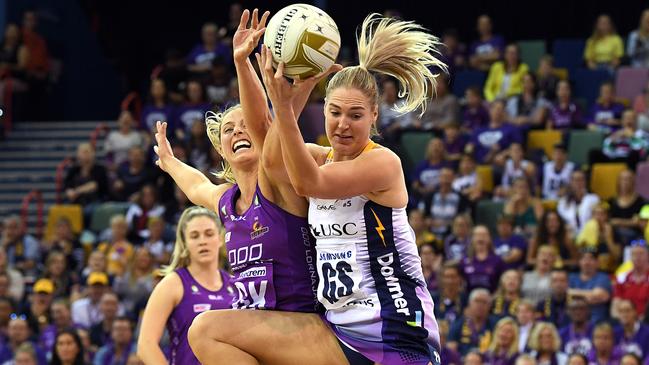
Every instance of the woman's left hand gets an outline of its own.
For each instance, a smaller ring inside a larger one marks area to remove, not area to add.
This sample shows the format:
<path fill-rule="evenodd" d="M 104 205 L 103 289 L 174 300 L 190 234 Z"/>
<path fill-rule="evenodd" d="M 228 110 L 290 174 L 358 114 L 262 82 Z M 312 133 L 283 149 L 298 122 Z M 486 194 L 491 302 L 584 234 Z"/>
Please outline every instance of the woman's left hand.
<path fill-rule="evenodd" d="M 323 79 L 329 75 L 342 69 L 342 65 L 336 64 L 332 65 L 328 70 L 318 75 L 302 80 L 295 80 L 292 84 L 287 81 L 283 74 L 285 65 L 281 61 L 275 71 L 273 68 L 273 58 L 271 50 L 263 44 L 260 54 L 255 55 L 257 59 L 262 76 L 263 82 L 274 109 L 277 111 L 283 108 L 290 108 L 294 99 L 299 95 L 310 94 L 314 87 Z"/>

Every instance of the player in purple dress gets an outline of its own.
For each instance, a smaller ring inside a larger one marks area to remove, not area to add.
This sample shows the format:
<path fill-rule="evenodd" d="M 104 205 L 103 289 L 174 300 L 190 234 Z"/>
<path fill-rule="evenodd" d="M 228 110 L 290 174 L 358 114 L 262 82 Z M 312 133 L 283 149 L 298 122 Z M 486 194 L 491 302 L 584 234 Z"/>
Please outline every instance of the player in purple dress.
<path fill-rule="evenodd" d="M 200 364 L 189 347 L 187 333 L 194 318 L 200 313 L 215 309 L 230 309 L 235 296 L 235 290 L 229 274 L 219 268 L 219 248 L 223 245 L 221 228 L 219 228 L 217 215 L 208 209 L 196 206 L 185 209 L 178 223 L 175 247 L 170 265 L 163 269 L 165 277 L 154 289 L 149 299 L 143 317 L 138 344 L 138 354 L 145 363 L 166 364 L 165 356 L 159 345 L 165 325 L 170 336 L 169 363 L 181 365 Z"/>

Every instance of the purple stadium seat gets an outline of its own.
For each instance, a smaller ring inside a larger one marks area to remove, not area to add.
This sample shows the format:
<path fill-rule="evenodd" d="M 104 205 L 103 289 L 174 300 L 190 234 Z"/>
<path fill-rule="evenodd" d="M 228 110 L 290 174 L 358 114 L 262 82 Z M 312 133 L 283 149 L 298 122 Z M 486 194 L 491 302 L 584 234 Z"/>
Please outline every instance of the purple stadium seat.
<path fill-rule="evenodd" d="M 627 100 L 632 103 L 637 95 L 641 94 L 649 79 L 649 69 L 644 68 L 622 67 L 617 70 L 616 83 L 615 82 L 616 90 L 617 97 L 628 99 Z"/>
<path fill-rule="evenodd" d="M 636 192 L 640 195 L 645 199 L 649 199 L 649 184 L 646 182 L 649 182 L 649 161 L 644 163 L 638 164 L 636 174 Z"/>

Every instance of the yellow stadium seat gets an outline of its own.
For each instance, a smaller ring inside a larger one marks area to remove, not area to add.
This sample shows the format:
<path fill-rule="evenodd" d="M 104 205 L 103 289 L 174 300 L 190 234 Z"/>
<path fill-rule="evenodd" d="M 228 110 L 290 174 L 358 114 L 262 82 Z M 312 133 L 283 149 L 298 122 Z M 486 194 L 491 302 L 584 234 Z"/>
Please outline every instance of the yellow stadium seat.
<path fill-rule="evenodd" d="M 606 200 L 616 195 L 616 187 L 618 175 L 624 170 L 627 169 L 627 165 L 623 163 L 595 163 L 592 167 L 590 182 L 591 191 L 599 196 L 601 200 Z"/>
<path fill-rule="evenodd" d="M 491 165 L 477 165 L 476 172 L 480 179 L 482 186 L 482 190 L 485 192 L 492 192 L 494 187 L 493 169 Z"/>
<path fill-rule="evenodd" d="M 544 211 L 556 211 L 558 203 L 558 201 L 554 200 L 544 200 L 543 199 L 542 204 Z"/>
<path fill-rule="evenodd" d="M 72 230 L 76 235 L 83 230 L 83 213 L 80 205 L 64 205 L 58 204 L 51 207 L 48 213 L 47 220 L 47 224 L 45 234 L 45 239 L 48 240 L 53 239 L 56 229 L 57 222 L 62 218 L 67 218 L 71 224 Z"/>
<path fill-rule="evenodd" d="M 543 149 L 547 157 L 551 158 L 553 149 L 555 145 L 561 142 L 562 138 L 562 133 L 557 130 L 531 130 L 528 134 L 527 150 L 536 149 Z"/>
<path fill-rule="evenodd" d="M 553 71 L 554 75 L 557 77 L 561 80 L 568 80 L 569 78 L 569 73 L 568 69 L 564 68 L 554 68 Z"/>

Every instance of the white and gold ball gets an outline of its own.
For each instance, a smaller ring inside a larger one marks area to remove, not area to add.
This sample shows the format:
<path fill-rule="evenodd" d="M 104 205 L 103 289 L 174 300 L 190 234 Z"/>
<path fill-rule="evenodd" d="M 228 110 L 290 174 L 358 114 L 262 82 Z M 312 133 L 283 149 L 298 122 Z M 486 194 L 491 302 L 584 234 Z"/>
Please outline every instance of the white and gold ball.
<path fill-rule="evenodd" d="M 267 25 L 264 37 L 264 43 L 271 51 L 273 55 L 273 62 L 275 66 L 281 61 L 285 62 L 284 75 L 293 79 L 304 79 L 318 74 L 327 70 L 335 63 L 340 47 L 340 36 L 337 26 L 331 17 L 319 8 L 306 4 L 293 4 L 282 9 L 271 17 Z"/>

